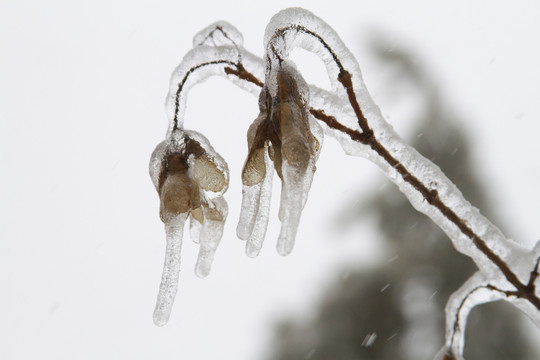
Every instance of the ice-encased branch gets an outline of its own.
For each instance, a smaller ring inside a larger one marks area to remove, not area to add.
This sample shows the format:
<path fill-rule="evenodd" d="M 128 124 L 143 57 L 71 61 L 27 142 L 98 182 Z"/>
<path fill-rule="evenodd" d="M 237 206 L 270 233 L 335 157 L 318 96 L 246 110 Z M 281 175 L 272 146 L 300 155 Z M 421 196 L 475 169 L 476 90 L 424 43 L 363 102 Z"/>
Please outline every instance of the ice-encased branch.
<path fill-rule="evenodd" d="M 481 271 L 477 275 L 486 285 L 480 288 L 467 288 L 467 284 L 474 283 L 474 277 L 452 298 L 461 297 L 468 307 L 447 305 L 447 318 L 464 321 L 466 314 L 463 310 L 496 297 L 510 301 L 530 316 L 536 324 L 540 325 L 540 302 L 537 289 L 539 246 L 530 251 L 509 240 L 475 208 L 463 198 L 461 193 L 439 168 L 403 141 L 385 120 L 365 87 L 357 61 L 332 28 L 320 19 L 304 9 L 294 8 L 284 10 L 273 17 L 265 32 L 266 63 L 243 49 L 241 34 L 227 23 L 216 23 L 203 30 L 194 39 L 195 48 L 188 54 L 173 75 L 167 103 L 171 131 L 182 122 L 187 90 L 192 86 L 210 76 L 217 75 L 227 76 L 234 83 L 256 95 L 264 84 L 261 79 L 265 74 L 265 84 L 272 80 L 271 69 L 287 61 L 290 53 L 295 47 L 301 47 L 320 56 L 327 69 L 333 91 L 325 91 L 309 85 L 310 114 L 320 120 L 326 133 L 330 134 L 338 140 L 347 154 L 364 157 L 376 163 L 407 197 L 415 208 L 428 216 L 447 233 L 457 250 L 471 257 Z M 248 241 L 252 256 L 258 253 L 266 227 L 267 215 L 258 211 L 260 203 L 248 201 L 251 205 L 245 207 L 238 229 L 239 237 L 246 238 L 257 229 L 254 241 Z M 261 189 L 252 188 L 246 197 L 268 201 L 268 195 L 261 196 Z M 454 356 L 460 356 L 463 341 L 450 341 Z M 449 324 L 447 338 L 456 339 L 462 336 Z"/>
<path fill-rule="evenodd" d="M 374 161 L 407 197 L 415 208 L 428 216 L 440 226 L 452 240 L 457 250 L 471 257 L 475 262 L 484 276 L 492 285 L 486 288 L 490 293 L 500 288 L 515 288 L 497 293 L 531 315 L 536 324 L 540 325 L 540 302 L 536 286 L 535 263 L 538 256 L 538 250 L 529 251 L 506 239 L 500 230 L 479 213 L 477 209 L 464 199 L 461 193 L 440 169 L 402 141 L 382 116 L 380 111 L 371 98 L 363 82 L 360 70 L 356 60 L 332 28 L 316 16 L 302 9 L 294 8 L 282 11 L 273 17 L 266 29 L 265 38 L 267 53 L 278 61 L 283 61 L 295 47 L 300 47 L 313 52 L 320 56 L 326 66 L 334 90 L 349 100 L 361 132 L 349 131 L 348 136 L 357 143 L 356 154 Z M 449 306 L 449 312 L 456 310 Z"/>

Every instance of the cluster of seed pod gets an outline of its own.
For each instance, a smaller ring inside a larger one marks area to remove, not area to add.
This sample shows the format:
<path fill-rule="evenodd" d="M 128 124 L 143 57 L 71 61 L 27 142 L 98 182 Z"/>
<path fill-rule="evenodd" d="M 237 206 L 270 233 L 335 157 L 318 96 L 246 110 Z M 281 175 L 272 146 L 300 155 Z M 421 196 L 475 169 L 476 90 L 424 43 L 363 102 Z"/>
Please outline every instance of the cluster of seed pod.
<path fill-rule="evenodd" d="M 307 195 L 312 182 L 316 162 L 322 141 L 322 129 L 309 113 L 309 93 L 307 85 L 293 65 L 283 61 L 271 74 L 272 78 L 268 79 L 260 94 L 259 101 L 260 113 L 248 130 L 248 155 L 242 172 L 243 192 L 242 211 L 237 229 L 238 237 L 247 241 L 246 252 L 251 257 L 256 256 L 260 251 L 267 228 L 273 172 L 271 168 L 272 164 L 282 182 L 282 187 L 279 217 L 282 224 L 277 246 L 278 252 L 282 255 L 287 255 L 292 251 L 301 213 L 307 199 Z"/>
<path fill-rule="evenodd" d="M 309 91 L 306 83 L 291 63 L 283 62 L 269 75 L 270 79 L 260 92 L 260 114 L 250 127 L 248 133 L 248 156 L 242 172 L 243 192 L 242 209 L 237 231 L 239 238 L 247 240 L 246 251 L 249 256 L 256 256 L 260 251 L 267 227 L 274 167 L 282 182 L 282 191 L 279 215 L 282 225 L 277 247 L 280 254 L 287 255 L 292 250 L 300 218 L 313 177 L 322 139 L 322 130 L 309 113 Z M 222 236 L 228 206 L 222 197 L 228 186 L 229 177 L 226 163 L 203 135 L 177 126 L 171 128 L 166 139 L 157 146 L 150 161 L 150 174 L 160 198 L 160 216 L 165 225 L 167 246 L 164 269 L 153 321 L 158 325 L 164 325 L 168 321 L 176 293 L 180 266 L 180 254 L 185 222 L 190 218 L 190 232 L 192 240 L 201 244 L 195 271 L 199 277 L 208 276 L 215 251 Z"/>

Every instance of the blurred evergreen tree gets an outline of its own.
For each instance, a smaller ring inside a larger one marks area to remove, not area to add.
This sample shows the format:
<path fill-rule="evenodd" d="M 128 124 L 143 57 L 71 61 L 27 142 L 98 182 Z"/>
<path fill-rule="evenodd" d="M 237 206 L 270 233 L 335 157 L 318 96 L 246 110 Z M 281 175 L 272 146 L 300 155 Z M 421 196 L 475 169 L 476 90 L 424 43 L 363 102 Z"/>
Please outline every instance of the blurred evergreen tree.
<path fill-rule="evenodd" d="M 346 226 L 351 222 L 369 216 L 375 217 L 382 238 L 393 260 L 374 269 L 352 270 L 346 278 L 340 277 L 327 289 L 315 319 L 308 321 L 289 319 L 280 323 L 276 330 L 276 339 L 270 359 L 275 360 L 416 360 L 431 359 L 441 346 L 444 338 L 444 307 L 451 293 L 458 289 L 476 269 L 472 261 L 456 251 L 446 236 L 431 220 L 414 210 L 406 199 L 391 183 L 351 215 L 349 210 L 338 216 L 339 226 Z M 448 109 L 433 81 L 407 52 L 388 48 L 384 39 L 376 39 L 372 47 L 374 55 L 381 64 L 391 68 L 394 75 L 392 86 L 406 86 L 415 90 L 424 101 L 419 118 L 417 136 L 411 144 L 423 155 L 433 160 L 464 194 L 467 199 L 490 218 L 489 205 L 482 187 L 476 178 L 474 166 L 471 162 L 468 141 L 455 112 Z M 468 322 L 465 355 L 467 360 L 505 359 L 520 360 L 540 358 L 531 345 L 523 328 L 521 313 L 504 303 L 494 303 L 478 307 L 472 312 Z"/>

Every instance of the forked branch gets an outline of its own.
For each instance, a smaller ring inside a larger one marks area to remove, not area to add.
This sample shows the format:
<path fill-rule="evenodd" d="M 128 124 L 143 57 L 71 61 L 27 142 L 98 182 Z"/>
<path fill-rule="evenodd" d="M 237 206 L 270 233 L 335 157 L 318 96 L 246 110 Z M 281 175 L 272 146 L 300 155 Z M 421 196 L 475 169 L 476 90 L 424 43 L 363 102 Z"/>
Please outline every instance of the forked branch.
<path fill-rule="evenodd" d="M 320 19 L 301 8 L 285 9 L 273 17 L 266 29 L 264 61 L 246 51 L 242 46 L 240 33 L 232 26 L 223 22 L 211 25 L 196 36 L 195 47 L 173 73 L 167 106 L 170 120 L 168 136 L 181 129 L 187 93 L 191 86 L 210 76 L 221 75 L 254 94 L 260 93 L 259 102 L 260 114 L 248 132 L 249 155 L 243 172 L 244 197 L 238 235 L 248 240 L 247 250 L 251 257 L 259 253 L 268 220 L 267 210 L 270 194 L 266 189 L 271 183 L 270 167 L 272 162 L 282 181 L 282 200 L 280 212 L 282 227 L 278 248 L 283 255 L 292 249 L 297 223 L 287 224 L 293 214 L 297 222 L 306 200 L 322 138 L 314 118 L 320 121 L 326 133 L 336 138 L 348 154 L 365 157 L 376 163 L 407 197 L 415 208 L 428 216 L 447 233 L 457 250 L 472 258 L 480 270 L 451 297 L 447 307 L 447 342 L 438 356 L 441 360 L 462 357 L 466 318 L 472 307 L 482 303 L 502 299 L 512 303 L 530 316 L 536 324 L 540 326 L 540 297 L 536 282 L 539 276 L 540 245 L 529 251 L 509 240 L 475 208 L 462 197 L 461 193 L 439 168 L 402 141 L 383 117 L 364 85 L 358 63 L 333 29 Z M 326 66 L 332 86 L 332 92 L 306 85 L 289 58 L 289 53 L 299 46 L 320 56 Z M 298 157 L 298 146 L 305 148 L 306 159 Z M 287 143 L 296 150 L 287 154 Z"/>

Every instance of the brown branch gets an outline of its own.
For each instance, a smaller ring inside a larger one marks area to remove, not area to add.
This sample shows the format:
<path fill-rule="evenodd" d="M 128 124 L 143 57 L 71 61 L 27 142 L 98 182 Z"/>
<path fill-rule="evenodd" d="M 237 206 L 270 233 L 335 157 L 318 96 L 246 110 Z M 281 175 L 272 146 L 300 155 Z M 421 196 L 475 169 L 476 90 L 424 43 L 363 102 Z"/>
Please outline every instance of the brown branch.
<path fill-rule="evenodd" d="M 471 239 L 476 248 L 480 251 L 493 263 L 499 268 L 505 277 L 512 285 L 516 287 L 518 296 L 529 300 L 536 308 L 540 310 L 540 300 L 535 294 L 535 287 L 532 273 L 528 284 L 524 285 L 517 276 L 502 259 L 489 248 L 484 240 L 473 231 L 467 224 L 465 220 L 461 218 L 441 200 L 436 190 L 431 190 L 426 186 L 416 177 L 407 170 L 405 166 L 392 156 L 388 150 L 377 140 L 364 115 L 360 107 L 355 94 L 351 74 L 345 70 L 338 57 L 324 40 L 317 34 L 298 25 L 293 25 L 276 31 L 274 36 L 283 36 L 283 32 L 293 29 L 306 33 L 315 37 L 330 53 L 340 71 L 337 79 L 343 86 L 346 90 L 349 102 L 355 113 L 359 125 L 362 130 L 362 134 L 352 134 L 353 130 L 347 132 L 352 140 L 360 141 L 356 139 L 362 135 L 362 143 L 368 145 L 378 154 L 391 166 L 395 168 L 405 181 L 414 187 L 424 198 L 428 203 L 436 208 L 451 222 L 458 227 L 461 232 Z M 336 121 L 334 117 L 329 123 L 336 129 Z M 538 276 L 537 265 L 534 275 L 534 280 Z"/>
<path fill-rule="evenodd" d="M 359 125 L 362 132 L 349 128 L 340 123 L 334 116 L 327 115 L 323 110 L 310 108 L 310 113 L 316 118 L 322 121 L 329 127 L 347 134 L 351 139 L 368 146 L 380 156 L 401 175 L 404 180 L 419 192 L 428 203 L 440 211 L 446 219 L 455 225 L 465 235 L 471 239 L 476 248 L 480 251 L 493 263 L 498 267 L 508 281 L 515 287 L 516 291 L 506 294 L 526 299 L 532 303 L 540 311 L 540 300 L 535 294 L 535 281 L 539 275 L 538 268 L 540 264 L 540 259 L 538 259 L 535 269 L 532 271 L 527 285 L 523 284 L 516 275 L 503 260 L 488 247 L 485 241 L 468 226 L 465 220 L 461 218 L 441 200 L 437 190 L 430 189 L 415 176 L 384 147 L 377 139 L 358 103 L 354 89 L 352 75 L 345 70 L 337 56 L 323 39 L 319 35 L 300 26 L 295 25 L 276 31 L 275 36 L 283 36 L 286 31 L 294 29 L 311 35 L 318 39 L 321 43 L 330 53 L 340 71 L 337 79 L 346 90 L 349 102 L 355 113 Z M 180 93 L 187 78 L 192 72 L 204 66 L 218 64 L 228 64 L 232 66 L 223 68 L 226 74 L 236 76 L 240 79 L 250 82 L 260 87 L 264 86 L 263 82 L 254 75 L 245 69 L 241 62 L 236 63 L 226 60 L 218 60 L 197 65 L 189 70 L 180 84 L 176 94 L 174 125 L 176 129 Z"/>
<path fill-rule="evenodd" d="M 333 60 L 336 64 L 340 72 L 344 71 L 344 68 L 339 58 L 332 49 L 321 36 L 305 27 L 301 25 L 292 25 L 282 28 L 276 30 L 270 41 L 270 44 L 276 37 L 280 37 L 284 38 L 286 32 L 293 30 L 309 35 L 317 39 L 322 45 L 330 54 Z M 282 60 L 277 53 L 273 47 L 274 54 L 282 61 Z"/>
<path fill-rule="evenodd" d="M 465 220 L 462 219 L 440 199 L 437 191 L 428 189 L 419 179 L 408 171 L 405 166 L 392 156 L 388 150 L 377 140 L 364 115 L 357 101 L 352 82 L 352 77 L 349 72 L 344 70 L 338 75 L 338 80 L 343 86 L 347 92 L 348 98 L 358 120 L 358 123 L 363 132 L 373 134 L 369 138 L 368 145 L 402 176 L 403 180 L 413 186 L 424 198 L 428 203 L 438 209 L 446 218 L 460 229 L 460 231 L 472 240 L 474 245 L 499 268 L 509 282 L 514 285 L 522 297 L 526 298 L 530 301 L 540 310 L 540 300 L 534 294 L 534 285 L 530 289 L 526 286 L 522 284 L 518 278 L 501 258 L 491 250 L 483 240 L 467 225 Z"/>
<path fill-rule="evenodd" d="M 345 127 L 333 117 L 328 117 L 323 111 L 309 110 L 312 114 L 326 123 L 330 127 L 345 132 L 353 139 L 369 146 L 402 176 L 403 180 L 415 188 L 424 198 L 428 203 L 440 211 L 446 219 L 458 227 L 461 232 L 471 239 L 475 247 L 480 251 L 493 263 L 498 267 L 505 277 L 516 289 L 516 296 L 529 300 L 540 311 L 540 300 L 535 294 L 535 287 L 534 282 L 538 276 L 539 258 L 535 269 L 531 274 L 528 284 L 524 285 L 504 261 L 487 246 L 486 242 L 469 227 L 465 220 L 461 218 L 441 200 L 436 190 L 431 190 L 416 177 L 407 170 L 405 166 L 392 156 L 388 150 L 377 140 L 364 115 L 357 100 L 353 84 L 352 76 L 343 66 L 338 56 L 320 35 L 300 25 L 291 25 L 275 31 L 271 41 L 278 36 L 284 38 L 285 32 L 292 30 L 307 34 L 315 38 L 330 54 L 339 70 L 338 80 L 346 90 L 349 102 L 354 111 L 362 133 Z"/>
<path fill-rule="evenodd" d="M 455 333 L 458 331 L 459 325 L 460 312 L 468 298 L 475 292 L 478 290 L 487 288 L 487 286 L 478 286 L 470 291 L 462 300 L 456 311 L 456 315 L 453 327 L 452 342 L 453 344 Z"/>
<path fill-rule="evenodd" d="M 529 281 L 527 285 L 527 287 L 534 287 L 534 283 L 538 277 L 539 275 L 540 257 L 536 260 L 535 268 L 531 271 Z"/>
<path fill-rule="evenodd" d="M 222 64 L 237 65 L 233 62 L 228 60 L 216 60 L 199 64 L 193 67 L 188 70 L 179 84 L 175 96 L 175 109 L 173 121 L 173 130 L 176 130 L 178 127 L 178 116 L 180 104 L 179 103 L 180 99 L 180 95 L 187 80 L 192 73 L 197 70 L 204 67 L 212 65 Z"/>
<path fill-rule="evenodd" d="M 310 108 L 310 113 L 316 118 L 324 122 L 328 127 L 342 132 L 350 136 L 351 139 L 357 141 L 364 143 L 364 139 L 363 134 L 355 130 L 349 128 L 338 122 L 334 116 L 327 115 L 324 111 L 325 110 L 321 110 Z"/>
<path fill-rule="evenodd" d="M 404 181 L 408 183 L 421 193 L 425 200 L 431 205 L 440 211 L 444 217 L 458 227 L 461 232 L 471 239 L 476 248 L 480 251 L 493 263 L 498 267 L 508 281 L 517 289 L 516 296 L 529 300 L 536 308 L 540 310 L 540 300 L 535 294 L 535 286 L 533 281 L 526 285 L 521 282 L 517 276 L 504 261 L 487 246 L 486 242 L 471 229 L 467 224 L 465 220 L 460 217 L 442 201 L 435 189 L 431 190 L 416 177 L 408 171 L 406 167 L 390 154 L 390 152 L 377 140 L 374 134 L 362 112 L 357 100 L 352 83 L 352 77 L 347 71 L 343 71 L 338 75 L 338 80 L 344 87 L 346 91 L 351 105 L 357 117 L 359 125 L 363 131 L 363 134 L 370 134 L 367 144 L 401 175 Z M 538 271 L 535 269 L 535 275 L 538 276 Z"/>
<path fill-rule="evenodd" d="M 252 83 L 262 88 L 265 84 L 256 77 L 256 76 L 249 72 L 245 69 L 242 63 L 237 63 L 239 64 L 235 64 L 236 69 L 234 69 L 230 67 L 225 67 L 224 70 L 226 74 L 230 75 L 234 75 L 241 79 Z"/>

